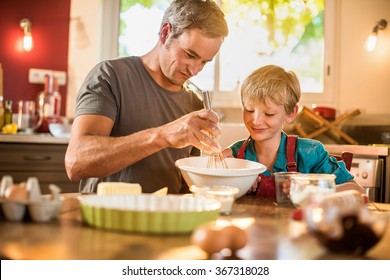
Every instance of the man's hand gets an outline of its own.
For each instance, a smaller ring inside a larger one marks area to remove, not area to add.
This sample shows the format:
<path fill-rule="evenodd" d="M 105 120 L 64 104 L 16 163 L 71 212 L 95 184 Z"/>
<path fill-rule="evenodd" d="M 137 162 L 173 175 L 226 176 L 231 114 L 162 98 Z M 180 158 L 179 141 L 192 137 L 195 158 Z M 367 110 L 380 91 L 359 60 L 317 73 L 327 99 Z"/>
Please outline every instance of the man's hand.
<path fill-rule="evenodd" d="M 200 150 L 216 151 L 220 151 L 221 148 L 216 140 L 221 135 L 221 130 L 218 125 L 219 120 L 218 115 L 214 112 L 203 108 L 202 110 L 193 112 L 186 115 L 161 127 L 158 137 L 162 137 L 167 143 L 167 147 L 182 148 L 192 144 Z"/>

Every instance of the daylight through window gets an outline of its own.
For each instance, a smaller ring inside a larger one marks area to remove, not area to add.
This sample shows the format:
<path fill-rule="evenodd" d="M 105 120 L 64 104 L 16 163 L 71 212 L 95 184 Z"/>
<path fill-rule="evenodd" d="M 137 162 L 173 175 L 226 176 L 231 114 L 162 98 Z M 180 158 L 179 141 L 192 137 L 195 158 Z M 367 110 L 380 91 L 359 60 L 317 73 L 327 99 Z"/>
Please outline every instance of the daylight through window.
<path fill-rule="evenodd" d="M 219 0 L 218 2 L 225 14 L 229 27 L 229 34 L 222 46 L 218 56 L 203 69 L 193 80 L 203 88 L 211 90 L 215 93 L 228 95 L 228 93 L 237 92 L 240 84 L 245 77 L 256 68 L 269 64 L 275 64 L 295 72 L 300 80 L 303 93 L 322 94 L 324 90 L 325 60 L 325 41 L 324 34 L 325 0 L 293 0 L 289 1 L 281 0 Z M 121 0 L 119 42 L 118 52 L 119 56 L 135 55 L 142 55 L 154 46 L 158 38 L 158 31 L 163 13 L 169 4 L 171 0 L 145 0 L 141 1 Z"/>

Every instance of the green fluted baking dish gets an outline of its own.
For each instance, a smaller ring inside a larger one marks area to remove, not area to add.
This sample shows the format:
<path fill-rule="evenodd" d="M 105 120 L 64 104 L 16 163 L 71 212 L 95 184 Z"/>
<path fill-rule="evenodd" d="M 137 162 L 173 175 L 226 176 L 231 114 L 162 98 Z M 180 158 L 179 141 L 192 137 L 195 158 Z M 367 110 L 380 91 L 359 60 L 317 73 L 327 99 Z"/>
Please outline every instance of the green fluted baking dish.
<path fill-rule="evenodd" d="M 168 195 L 164 196 L 159 196 L 148 194 L 143 194 L 139 195 L 96 195 L 80 196 L 79 198 L 83 220 L 87 224 L 99 228 L 126 231 L 139 233 L 166 234 L 189 233 L 195 229 L 201 223 L 212 220 L 217 219 L 221 205 L 219 201 L 213 199 L 197 198 L 189 196 Z"/>

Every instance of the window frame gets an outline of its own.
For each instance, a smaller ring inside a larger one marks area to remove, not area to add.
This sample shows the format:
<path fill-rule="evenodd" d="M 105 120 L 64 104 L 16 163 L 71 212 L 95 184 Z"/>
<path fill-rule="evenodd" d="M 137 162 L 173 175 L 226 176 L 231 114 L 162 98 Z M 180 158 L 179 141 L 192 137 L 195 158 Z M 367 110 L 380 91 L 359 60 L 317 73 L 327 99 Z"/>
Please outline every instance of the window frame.
<path fill-rule="evenodd" d="M 301 98 L 300 105 L 319 104 L 335 105 L 336 79 L 337 74 L 336 63 L 336 12 L 337 14 L 336 0 L 325 0 L 324 25 L 324 42 L 325 46 L 324 51 L 324 92 L 320 93 L 315 93 L 303 92 Z M 101 36 L 100 39 L 100 47 L 98 56 L 101 60 L 117 58 L 118 54 L 117 52 L 118 46 L 118 40 L 112 40 L 112 38 L 118 38 L 119 32 L 120 4 L 120 0 L 101 0 L 101 24 L 99 28 Z M 219 71 L 219 54 L 215 58 L 214 76 L 215 80 L 213 94 L 213 103 L 215 108 L 232 108 L 241 107 L 239 88 L 234 91 L 220 91 L 218 87 L 220 74 Z M 216 1 L 220 4 L 220 0 Z"/>

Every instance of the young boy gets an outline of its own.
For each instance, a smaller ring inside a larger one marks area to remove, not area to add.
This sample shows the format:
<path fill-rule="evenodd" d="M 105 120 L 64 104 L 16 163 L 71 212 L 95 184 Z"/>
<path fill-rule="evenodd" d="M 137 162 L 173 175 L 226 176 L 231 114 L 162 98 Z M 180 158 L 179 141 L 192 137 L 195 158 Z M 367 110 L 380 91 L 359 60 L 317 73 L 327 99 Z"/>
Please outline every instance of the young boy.
<path fill-rule="evenodd" d="M 292 122 L 298 113 L 298 104 L 301 94 L 300 86 L 297 76 L 292 72 L 286 72 L 283 68 L 273 65 L 269 65 L 258 69 L 251 73 L 242 84 L 241 93 L 241 99 L 243 107 L 243 120 L 250 134 L 249 138 L 235 142 L 223 152 L 225 156 L 232 156 L 262 163 L 268 168 L 258 179 L 249 192 L 262 196 L 275 197 L 276 193 L 273 174 L 277 172 L 296 171 L 303 173 L 324 173 L 336 175 L 337 190 L 355 189 L 363 193 L 364 189 L 359 184 L 353 180 L 353 175 L 347 170 L 344 162 L 331 157 L 319 141 L 291 136 L 287 136 L 282 129 L 284 124 Z M 287 186 L 284 192 L 289 192 L 289 186 Z"/>

